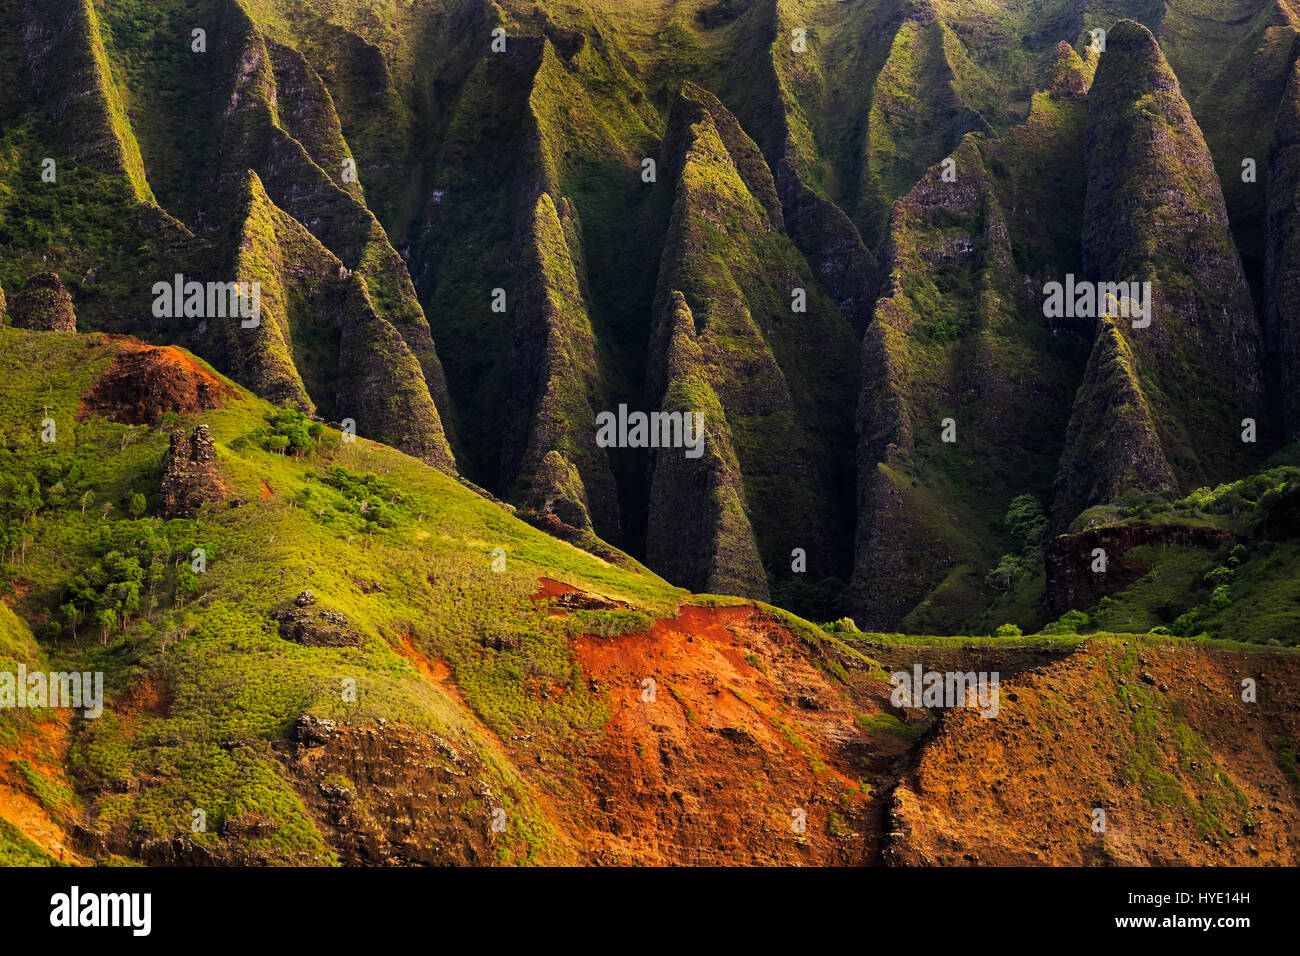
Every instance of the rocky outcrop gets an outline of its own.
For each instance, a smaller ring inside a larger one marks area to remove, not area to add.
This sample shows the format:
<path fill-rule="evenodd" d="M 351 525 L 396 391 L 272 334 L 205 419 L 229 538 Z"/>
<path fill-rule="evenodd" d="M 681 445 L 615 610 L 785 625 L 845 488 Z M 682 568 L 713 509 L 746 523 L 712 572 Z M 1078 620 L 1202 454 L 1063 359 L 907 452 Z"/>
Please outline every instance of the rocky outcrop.
<path fill-rule="evenodd" d="M 295 606 L 279 613 L 275 618 L 279 634 L 282 639 L 307 647 L 319 647 L 334 648 L 360 646 L 362 639 L 346 616 L 337 611 L 306 606 Z"/>
<path fill-rule="evenodd" d="M 189 437 L 180 429 L 172 433 L 169 449 L 165 457 L 160 489 L 159 515 L 165 519 L 194 517 L 200 508 L 225 500 L 226 483 L 217 466 L 214 444 L 206 425 L 199 425 Z"/>
<path fill-rule="evenodd" d="M 514 806 L 515 795 L 503 795 L 491 779 L 478 753 L 424 730 L 385 722 L 368 726 L 351 726 L 304 714 L 294 726 L 284 763 L 285 773 L 331 849 L 344 865 L 490 865 L 497 861 L 491 828 L 494 807 Z"/>
<path fill-rule="evenodd" d="M 35 331 L 77 332 L 77 324 L 71 296 L 56 273 L 41 273 L 30 278 L 15 299 L 12 312 L 12 320 L 15 327 Z"/>
<path fill-rule="evenodd" d="M 154 424 L 165 414 L 190 414 L 222 407 L 235 391 L 188 354 L 174 347 L 155 348 L 138 343 L 124 343 L 109 368 L 94 384 L 83 400 L 78 415 L 79 420 L 93 414 L 128 425 Z"/>
<path fill-rule="evenodd" d="M 1074 534 L 1060 535 L 1051 540 L 1045 554 L 1047 585 L 1045 604 L 1048 618 L 1055 619 L 1068 610 L 1088 610 L 1104 597 L 1121 591 L 1143 578 L 1151 569 L 1151 565 L 1141 560 L 1126 560 L 1125 555 L 1136 548 L 1146 546 L 1162 548 L 1196 548 L 1213 551 L 1232 539 L 1232 534 L 1226 530 L 1204 526 L 1127 524 L 1096 528 Z M 1105 572 L 1093 571 L 1097 548 L 1105 553 Z"/>

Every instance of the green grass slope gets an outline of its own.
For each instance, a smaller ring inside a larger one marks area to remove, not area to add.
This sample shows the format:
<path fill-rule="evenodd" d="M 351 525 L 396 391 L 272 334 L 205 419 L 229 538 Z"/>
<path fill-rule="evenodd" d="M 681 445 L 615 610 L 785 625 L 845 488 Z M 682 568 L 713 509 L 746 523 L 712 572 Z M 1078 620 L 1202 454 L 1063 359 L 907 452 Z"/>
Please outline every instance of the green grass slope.
<path fill-rule="evenodd" d="M 511 825 L 495 851 L 502 861 L 563 858 L 526 787 L 491 742 L 492 733 L 563 735 L 596 730 L 604 719 L 602 699 L 580 682 L 559 698 L 546 689 L 575 680 L 566 631 L 529 600 L 540 576 L 558 575 L 578 586 L 659 614 L 670 611 L 683 594 L 629 562 L 613 565 L 532 529 L 448 477 L 394 450 L 326 430 L 280 454 L 268 437 L 282 429 L 272 407 L 239 389 L 222 409 L 132 427 L 77 412 L 84 395 L 118 352 L 121 343 L 103 337 L 2 330 L 0 481 L 6 492 L 3 580 L 7 604 L 36 627 L 53 669 L 103 670 L 110 707 L 101 721 L 73 720 L 70 770 L 77 782 L 76 803 L 107 852 L 139 854 L 170 840 L 211 858 L 316 863 L 333 859 L 318 823 L 293 787 L 280 756 L 301 714 L 361 727 L 382 719 L 449 742 L 464 758 L 442 755 L 450 771 L 469 772 L 509 813 Z M 213 434 L 226 500 L 189 519 L 155 519 L 158 467 L 172 427 L 189 430 L 200 420 Z M 303 646 L 280 637 L 273 619 L 306 587 L 314 591 L 318 608 L 345 615 L 356 646 Z M 452 702 L 401 656 L 404 640 L 447 665 L 469 711 Z M 6 655 L 34 656 L 34 644 L 6 608 Z M 253 838 L 229 841 L 223 821 L 270 820 Z M 446 797 L 466 821 L 488 812 L 471 793 Z M 40 442 L 40 421 L 48 415 L 58 424 L 55 443 Z M 207 811 L 208 832 L 190 833 L 193 808 Z M 165 703 L 134 708 L 143 688 L 156 690 Z M 207 553 L 204 572 L 193 575 L 188 564 L 196 546 Z M 355 682 L 355 700 L 344 698 L 344 682 Z M 41 367 L 40 379 L 20 370 Z"/>

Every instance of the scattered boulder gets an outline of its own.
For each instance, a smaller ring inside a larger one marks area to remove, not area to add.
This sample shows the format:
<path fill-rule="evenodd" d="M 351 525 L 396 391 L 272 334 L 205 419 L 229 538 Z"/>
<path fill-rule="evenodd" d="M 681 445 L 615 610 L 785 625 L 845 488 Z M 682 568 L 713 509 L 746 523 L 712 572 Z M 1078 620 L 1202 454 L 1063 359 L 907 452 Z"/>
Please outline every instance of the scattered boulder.
<path fill-rule="evenodd" d="M 15 299 L 12 315 L 14 327 L 35 331 L 77 332 L 77 325 L 71 297 L 56 273 L 41 273 L 30 278 Z"/>
<path fill-rule="evenodd" d="M 334 737 L 337 727 L 333 720 L 305 714 L 298 718 L 295 724 L 293 736 L 294 741 L 301 747 L 311 747 L 324 745 Z"/>
<path fill-rule="evenodd" d="M 161 497 L 160 513 L 163 518 L 188 518 L 193 516 L 203 504 L 221 501 L 225 494 L 225 484 L 216 465 L 214 444 L 206 425 L 199 425 L 188 439 L 183 430 L 174 430 L 166 458 L 160 488 Z"/>
<path fill-rule="evenodd" d="M 348 618 L 339 612 L 324 609 L 316 610 L 289 609 L 280 613 L 276 618 L 280 638 L 307 647 L 354 647 L 360 645 L 361 637 L 353 628 Z M 299 608 L 306 607 L 296 602 Z"/>
<path fill-rule="evenodd" d="M 296 597 L 295 602 L 296 606 L 303 608 L 307 607 L 315 603 L 314 593 L 309 589 L 305 589 Z"/>

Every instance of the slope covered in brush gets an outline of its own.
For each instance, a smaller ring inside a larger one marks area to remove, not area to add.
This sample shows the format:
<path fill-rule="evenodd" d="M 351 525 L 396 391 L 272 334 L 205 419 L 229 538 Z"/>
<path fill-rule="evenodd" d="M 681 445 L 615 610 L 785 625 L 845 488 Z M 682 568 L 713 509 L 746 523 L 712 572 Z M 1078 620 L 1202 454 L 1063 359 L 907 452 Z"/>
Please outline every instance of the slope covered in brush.
<path fill-rule="evenodd" d="M 695 600 L 620 554 L 598 558 L 536 530 L 436 469 L 375 442 L 349 442 L 252 396 L 177 348 L 146 348 L 123 337 L 0 329 L 0 482 L 5 501 L 0 548 L 0 659 L 33 667 L 103 672 L 103 714 L 5 707 L 0 740 L 28 757 L 0 768 L 0 850 L 8 861 L 42 862 L 51 854 L 80 862 L 432 864 L 578 862 L 858 862 L 878 837 L 876 797 L 860 783 L 897 753 L 898 739 L 857 716 L 878 716 L 889 691 L 871 660 L 796 617 L 736 600 Z M 150 404 L 148 382 L 179 395 L 192 379 L 205 383 L 211 401 Z M 177 483 L 203 494 L 188 518 L 163 516 Z M 788 805 L 806 806 L 812 821 L 803 839 L 789 839 Z M 58 440 L 45 443 L 27 422 L 56 421 Z M 795 704 L 799 695 L 821 702 L 815 712 Z M 42 367 L 41 380 L 17 372 Z"/>
<path fill-rule="evenodd" d="M 982 578 L 1006 546 L 1001 519 L 1012 499 L 1023 493 L 1047 502 L 1066 410 L 1078 372 L 1078 348 L 1068 330 L 1057 336 L 1022 287 L 1051 268 L 1069 267 L 1077 254 L 1067 236 L 1077 223 L 1083 171 L 1058 159 L 1076 154 L 1083 121 L 1079 105 L 1069 97 L 1042 96 L 1030 121 L 996 144 L 971 136 L 894 207 L 887 260 L 892 293 L 880 301 L 863 343 L 862 395 L 859 410 L 859 485 L 857 549 L 853 583 L 854 612 L 875 627 L 900 619 L 915 627 L 945 630 L 979 612 L 991 596 Z"/>

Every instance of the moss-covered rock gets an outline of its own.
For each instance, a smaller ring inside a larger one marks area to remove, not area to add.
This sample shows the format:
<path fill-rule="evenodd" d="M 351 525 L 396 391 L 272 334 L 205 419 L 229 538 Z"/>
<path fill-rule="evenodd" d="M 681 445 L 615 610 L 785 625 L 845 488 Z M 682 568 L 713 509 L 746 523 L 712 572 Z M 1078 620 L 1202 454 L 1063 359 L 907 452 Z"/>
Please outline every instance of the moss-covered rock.
<path fill-rule="evenodd" d="M 16 297 L 13 305 L 12 318 L 15 327 L 35 331 L 77 332 L 77 323 L 71 296 L 56 273 L 41 273 L 30 278 Z"/>
<path fill-rule="evenodd" d="M 1056 47 L 1056 58 L 1052 66 L 1048 91 L 1055 97 L 1077 99 L 1086 96 L 1095 68 L 1095 60 L 1090 63 L 1084 61 L 1068 42 L 1062 40 Z"/>
<path fill-rule="evenodd" d="M 768 587 L 749 516 L 742 476 L 725 410 L 710 384 L 704 356 L 696 337 L 695 320 L 683 294 L 674 290 L 669 299 L 671 312 L 665 319 L 667 334 L 662 362 L 666 385 L 660 407 L 663 412 L 702 416 L 705 430 L 703 453 L 692 459 L 680 448 L 661 448 L 651 452 L 649 519 L 646 545 L 647 563 L 669 579 L 708 593 L 732 593 L 767 601 Z"/>
<path fill-rule="evenodd" d="M 1260 329 L 1238 255 L 1230 234 L 1222 193 L 1209 151 L 1172 71 L 1152 33 L 1134 21 L 1121 21 L 1110 31 L 1088 97 L 1089 120 L 1087 146 L 1088 187 L 1083 232 L 1084 274 L 1089 281 L 1150 281 L 1152 298 L 1149 328 L 1134 328 L 1125 336 L 1145 376 L 1143 390 L 1165 457 L 1181 489 L 1216 483 L 1247 469 L 1274 445 L 1273 417 L 1265 406 Z M 1256 421 L 1258 442 L 1242 443 L 1242 422 L 1246 417 Z"/>
<path fill-rule="evenodd" d="M 564 226 L 550 193 L 541 193 L 524 228 L 525 251 L 515 316 L 513 353 L 511 357 L 501 472 L 516 505 L 545 513 L 560 501 L 570 516 L 556 515 L 577 528 L 593 527 L 602 536 L 617 540 L 620 534 L 617 494 L 606 451 L 595 444 L 596 409 L 609 408 L 585 301 Z M 574 216 L 568 202 L 562 201 L 569 220 Z M 578 230 L 573 225 L 566 231 L 576 237 Z"/>

